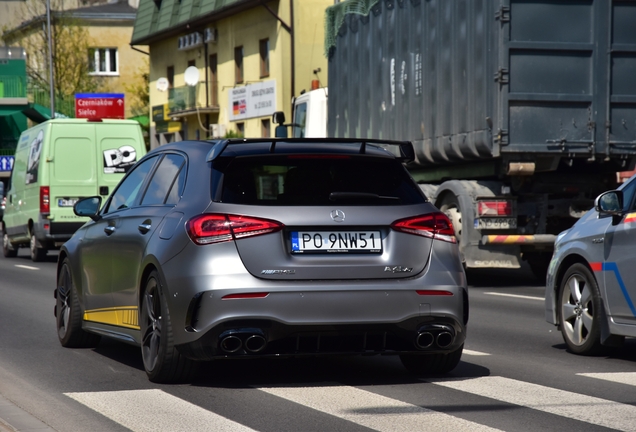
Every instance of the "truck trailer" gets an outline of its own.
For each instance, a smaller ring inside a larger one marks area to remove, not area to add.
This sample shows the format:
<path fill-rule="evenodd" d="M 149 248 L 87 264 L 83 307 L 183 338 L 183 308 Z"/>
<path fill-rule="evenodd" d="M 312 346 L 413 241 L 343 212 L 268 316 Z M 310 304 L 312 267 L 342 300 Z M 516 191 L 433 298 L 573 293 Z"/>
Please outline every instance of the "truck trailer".
<path fill-rule="evenodd" d="M 595 197 L 603 191 L 617 187 L 617 172 L 633 170 L 636 158 L 636 2 L 621 0 L 346 0 L 326 9 L 326 44 L 329 90 L 319 88 L 294 99 L 294 136 L 311 136 L 317 121 L 327 136 L 404 140 L 413 142 L 417 159 L 407 167 L 430 200 L 452 219 L 466 268 L 518 268 L 524 259 L 538 278 L 544 278 L 556 237 L 591 208 Z M 327 101 L 326 130 L 322 106 Z"/>

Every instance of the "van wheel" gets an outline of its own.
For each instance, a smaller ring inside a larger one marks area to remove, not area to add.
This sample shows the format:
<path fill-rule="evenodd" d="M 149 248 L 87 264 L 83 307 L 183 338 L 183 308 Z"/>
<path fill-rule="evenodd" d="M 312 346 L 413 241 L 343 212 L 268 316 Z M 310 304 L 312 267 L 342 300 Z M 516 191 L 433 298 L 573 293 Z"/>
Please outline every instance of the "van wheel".
<path fill-rule="evenodd" d="M 30 241 L 30 253 L 32 261 L 37 262 L 45 261 L 44 260 L 47 254 L 47 249 L 38 247 L 37 242 L 35 235 L 32 234 Z"/>
<path fill-rule="evenodd" d="M 3 229 L 3 253 L 4 257 L 11 258 L 15 257 L 17 256 L 18 250 L 12 245 L 6 232 Z"/>

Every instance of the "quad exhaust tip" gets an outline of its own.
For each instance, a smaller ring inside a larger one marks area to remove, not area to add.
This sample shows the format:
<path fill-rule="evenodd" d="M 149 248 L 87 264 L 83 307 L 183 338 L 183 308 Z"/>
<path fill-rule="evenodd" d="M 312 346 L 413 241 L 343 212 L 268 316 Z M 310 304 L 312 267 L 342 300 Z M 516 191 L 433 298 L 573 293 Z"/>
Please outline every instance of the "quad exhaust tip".
<path fill-rule="evenodd" d="M 415 338 L 415 344 L 416 348 L 421 350 L 430 348 L 434 346 L 438 348 L 447 348 L 452 345 L 455 339 L 455 333 L 453 328 L 447 325 L 441 324 L 433 324 L 431 325 L 424 326 L 419 329 Z"/>
<path fill-rule="evenodd" d="M 248 353 L 258 353 L 264 350 L 267 345 L 267 340 L 262 330 L 258 329 L 235 329 L 226 331 L 219 336 L 219 348 L 226 353 L 235 353 L 243 349 Z"/>

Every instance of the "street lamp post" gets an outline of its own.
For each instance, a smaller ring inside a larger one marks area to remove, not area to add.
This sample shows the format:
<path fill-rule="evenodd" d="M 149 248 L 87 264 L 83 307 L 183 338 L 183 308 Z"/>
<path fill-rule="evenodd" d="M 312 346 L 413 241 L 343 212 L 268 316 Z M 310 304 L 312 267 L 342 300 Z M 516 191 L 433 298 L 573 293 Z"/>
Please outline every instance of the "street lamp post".
<path fill-rule="evenodd" d="M 50 0 L 46 0 L 47 24 L 47 35 L 48 47 L 49 59 L 48 57 L 49 65 L 50 95 L 50 101 L 51 119 L 55 118 L 55 101 L 54 80 L 53 61 L 52 48 L 51 25 L 51 13 Z"/>

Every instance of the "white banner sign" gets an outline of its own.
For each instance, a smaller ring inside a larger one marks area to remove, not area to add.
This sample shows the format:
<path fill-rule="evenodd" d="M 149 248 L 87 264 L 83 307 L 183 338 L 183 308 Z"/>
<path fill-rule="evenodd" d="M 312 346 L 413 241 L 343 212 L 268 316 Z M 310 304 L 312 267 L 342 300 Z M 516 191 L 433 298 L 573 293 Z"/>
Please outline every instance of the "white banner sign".
<path fill-rule="evenodd" d="M 248 85 L 231 89 L 229 93 L 229 117 L 230 121 L 235 121 L 249 118 L 270 116 L 274 113 L 276 104 L 276 80 L 267 81 Z"/>

